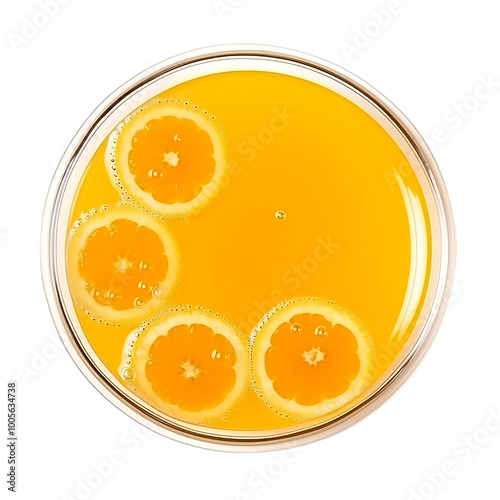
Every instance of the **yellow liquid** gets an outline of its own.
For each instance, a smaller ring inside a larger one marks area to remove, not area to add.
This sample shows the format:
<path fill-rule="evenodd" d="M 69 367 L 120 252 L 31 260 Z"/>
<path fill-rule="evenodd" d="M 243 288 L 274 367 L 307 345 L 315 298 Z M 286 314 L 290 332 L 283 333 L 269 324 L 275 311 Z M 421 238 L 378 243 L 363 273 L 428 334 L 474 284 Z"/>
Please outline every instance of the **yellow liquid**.
<path fill-rule="evenodd" d="M 421 186 L 399 147 L 381 125 L 355 104 L 330 90 L 300 78 L 270 72 L 238 71 L 206 76 L 185 82 L 162 93 L 157 97 L 189 101 L 209 110 L 223 126 L 228 138 L 232 164 L 225 183 L 218 194 L 206 207 L 188 218 L 168 221 L 169 230 L 177 242 L 182 256 L 183 272 L 172 302 L 206 307 L 225 316 L 247 336 L 266 312 L 282 301 L 298 297 L 316 297 L 337 301 L 362 319 L 373 337 L 377 356 L 376 377 L 381 376 L 404 344 L 407 334 L 399 342 L 390 338 L 398 319 L 407 291 L 411 260 L 410 222 L 406 203 L 395 177 L 400 172 L 400 180 L 422 203 L 424 230 L 430 231 L 429 218 Z M 116 204 L 120 199 L 107 174 L 104 163 L 105 140 L 89 163 L 76 195 L 69 226 L 84 212 L 104 204 Z M 227 419 L 212 423 L 212 427 L 237 430 L 277 429 L 297 424 L 293 420 L 278 416 L 250 390 L 244 400 Z M 131 328 L 104 326 L 77 310 L 81 325 L 96 354 L 117 377 L 124 342 Z M 421 308 L 418 304 L 407 327 L 409 332 Z M 428 271 L 424 270 L 424 293 L 427 286 Z"/>

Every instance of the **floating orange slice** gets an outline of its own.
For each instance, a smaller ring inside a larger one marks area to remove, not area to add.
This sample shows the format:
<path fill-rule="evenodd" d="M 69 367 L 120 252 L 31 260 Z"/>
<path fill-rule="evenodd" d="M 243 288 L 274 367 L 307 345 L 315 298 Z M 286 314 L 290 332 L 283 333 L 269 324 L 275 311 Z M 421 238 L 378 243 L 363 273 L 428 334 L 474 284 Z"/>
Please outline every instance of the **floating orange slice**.
<path fill-rule="evenodd" d="M 119 373 L 125 381 L 146 400 L 162 411 L 177 418 L 196 423 L 204 423 L 218 419 L 229 413 L 243 397 L 249 385 L 249 367 L 247 341 L 236 330 L 233 326 L 218 316 L 200 309 L 181 308 L 146 327 L 132 333 L 125 343 L 123 362 Z"/>
<path fill-rule="evenodd" d="M 278 413 L 298 419 L 317 417 L 333 411 L 358 396 L 370 383 L 374 357 L 373 343 L 365 326 L 349 311 L 330 301 L 315 299 L 296 299 L 281 304 L 267 314 L 252 333 L 252 371 L 256 390 Z"/>
<path fill-rule="evenodd" d="M 149 316 L 155 310 L 164 305 L 176 281 L 179 267 L 177 249 L 165 225 L 158 220 L 127 206 L 120 206 L 107 209 L 92 216 L 77 229 L 68 243 L 68 278 L 75 302 L 96 319 L 122 323 L 134 322 Z"/>
<path fill-rule="evenodd" d="M 228 164 L 224 137 L 220 127 L 216 124 L 215 119 L 195 106 L 170 100 L 153 100 L 131 115 L 111 134 L 106 154 L 107 168 L 114 183 L 124 197 L 133 200 L 142 207 L 169 217 L 184 216 L 203 206 L 217 193 L 218 188 Z"/>

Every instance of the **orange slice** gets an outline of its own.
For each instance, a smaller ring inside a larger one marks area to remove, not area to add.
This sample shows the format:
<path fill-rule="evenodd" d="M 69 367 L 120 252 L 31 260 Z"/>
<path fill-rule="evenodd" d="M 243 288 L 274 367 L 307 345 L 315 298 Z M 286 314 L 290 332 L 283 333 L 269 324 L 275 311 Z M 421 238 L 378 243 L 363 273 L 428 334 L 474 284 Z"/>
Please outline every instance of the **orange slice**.
<path fill-rule="evenodd" d="M 243 397 L 249 386 L 249 368 L 247 340 L 239 334 L 235 328 L 218 315 L 211 314 L 201 309 L 181 308 L 146 327 L 131 334 L 125 343 L 123 361 L 120 371 L 122 378 L 147 401 L 166 414 L 189 422 L 204 423 L 218 419 L 229 413 Z"/>
<path fill-rule="evenodd" d="M 170 100 L 155 100 L 147 104 L 123 121 L 110 136 L 106 153 L 107 171 L 124 198 L 133 200 L 142 207 L 169 217 L 184 216 L 200 208 L 215 196 L 228 164 L 225 141 L 221 127 L 216 124 L 213 117 L 193 106 Z"/>
<path fill-rule="evenodd" d="M 176 247 L 165 225 L 158 220 L 127 206 L 120 206 L 106 209 L 92 216 L 77 229 L 69 241 L 67 254 L 69 283 L 75 302 L 96 319 L 124 323 L 136 321 L 149 316 L 155 310 L 163 306 L 168 298 L 177 279 L 179 263 Z"/>
<path fill-rule="evenodd" d="M 296 299 L 280 304 L 266 315 L 252 333 L 252 372 L 256 390 L 276 412 L 298 419 L 314 418 L 335 410 L 355 398 L 369 385 L 374 361 L 374 347 L 370 334 L 360 320 L 349 311 L 329 300 L 309 299 Z"/>

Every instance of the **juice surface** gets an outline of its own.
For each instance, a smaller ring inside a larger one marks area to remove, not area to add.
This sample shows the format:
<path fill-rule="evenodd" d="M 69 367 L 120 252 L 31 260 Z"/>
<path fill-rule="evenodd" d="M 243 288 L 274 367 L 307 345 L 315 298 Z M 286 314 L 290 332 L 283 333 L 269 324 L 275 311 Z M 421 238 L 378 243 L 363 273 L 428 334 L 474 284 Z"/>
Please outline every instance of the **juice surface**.
<path fill-rule="evenodd" d="M 335 301 L 349 309 L 363 321 L 371 333 L 377 358 L 376 377 L 380 376 L 398 353 L 408 335 L 402 335 L 399 342 L 389 340 L 401 313 L 407 291 L 411 262 L 411 221 L 401 187 L 394 179 L 399 170 L 400 180 L 422 203 L 425 228 L 429 230 L 428 215 L 421 186 L 399 147 L 381 125 L 355 104 L 330 90 L 303 79 L 276 73 L 238 71 L 210 75 L 185 82 L 157 96 L 196 103 L 214 115 L 226 132 L 232 164 L 219 191 L 207 206 L 186 218 L 168 220 L 167 225 L 178 246 L 182 261 L 182 276 L 172 298 L 172 303 L 202 306 L 219 313 L 234 323 L 247 336 L 264 314 L 281 302 L 299 297 L 318 297 Z M 90 208 L 119 203 L 120 196 L 110 180 L 104 164 L 106 139 L 89 163 L 75 198 L 69 225 Z M 234 412 L 210 426 L 224 429 L 247 430 L 276 429 L 296 424 L 295 420 L 277 415 L 251 389 Z M 96 353 L 113 374 L 118 372 L 125 340 L 131 327 L 104 326 L 78 310 L 78 316 L 84 332 Z M 418 306 L 412 316 L 418 316 Z"/>

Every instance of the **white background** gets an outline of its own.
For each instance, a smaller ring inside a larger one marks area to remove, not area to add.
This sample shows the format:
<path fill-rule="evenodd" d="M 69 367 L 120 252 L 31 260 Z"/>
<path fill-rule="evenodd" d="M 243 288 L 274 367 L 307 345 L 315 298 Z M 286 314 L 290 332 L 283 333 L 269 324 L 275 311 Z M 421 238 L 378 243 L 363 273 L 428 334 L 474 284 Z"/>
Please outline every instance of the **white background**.
<path fill-rule="evenodd" d="M 48 20 L 37 0 L 9 0 L 2 5 L 2 71 L 0 213 L 1 308 L 5 378 L 19 381 L 19 456 L 18 497 L 24 499 L 114 498 L 295 499 L 312 497 L 375 500 L 500 498 L 500 424 L 485 431 L 489 414 L 500 411 L 499 245 L 500 39 L 500 4 L 493 0 L 400 0 L 322 1 L 262 0 L 180 1 L 58 0 Z M 179 444 L 151 433 L 143 435 L 136 424 L 107 401 L 86 381 L 57 340 L 43 294 L 39 269 L 39 233 L 43 203 L 56 163 L 79 126 L 102 99 L 139 71 L 177 53 L 207 45 L 239 42 L 275 44 L 308 52 L 348 68 L 386 95 L 409 117 L 426 138 L 441 137 L 433 149 L 451 194 L 458 235 L 458 269 L 448 312 L 434 345 L 414 376 L 392 400 L 362 422 L 338 436 L 298 449 L 296 455 L 275 453 L 235 454 L 208 451 Z M 95 472 L 96 465 L 111 458 L 120 457 L 112 471 Z M 474 97 L 482 80 L 492 81 L 489 93 L 480 88 L 481 102 Z M 26 31 L 30 20 L 45 25 Z M 445 476 L 436 472 L 444 467 L 454 472 Z M 91 490 L 77 485 L 90 481 Z"/>

